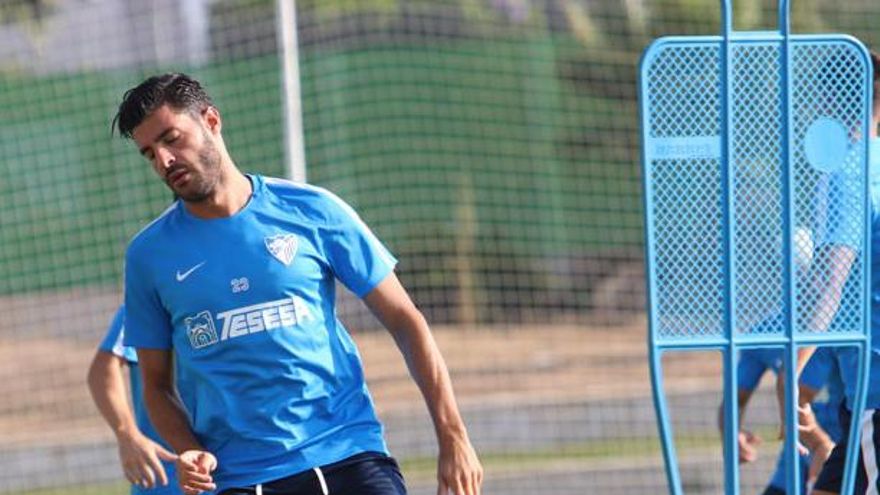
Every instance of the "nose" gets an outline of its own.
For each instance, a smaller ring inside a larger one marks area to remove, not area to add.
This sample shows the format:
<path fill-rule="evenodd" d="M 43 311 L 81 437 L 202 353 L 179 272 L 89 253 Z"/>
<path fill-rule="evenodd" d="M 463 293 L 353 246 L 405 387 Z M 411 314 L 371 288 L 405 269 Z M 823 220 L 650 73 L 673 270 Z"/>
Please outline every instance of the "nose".
<path fill-rule="evenodd" d="M 162 172 L 163 176 L 166 170 L 173 165 L 175 161 L 175 157 L 173 153 L 162 146 L 156 149 L 154 157 L 154 164 L 158 171 Z"/>

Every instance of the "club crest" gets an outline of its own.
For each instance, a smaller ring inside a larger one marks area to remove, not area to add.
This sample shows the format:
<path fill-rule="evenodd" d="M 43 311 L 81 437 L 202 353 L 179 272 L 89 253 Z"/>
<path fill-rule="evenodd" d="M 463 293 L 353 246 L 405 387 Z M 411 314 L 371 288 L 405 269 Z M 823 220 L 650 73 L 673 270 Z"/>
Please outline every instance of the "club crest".
<path fill-rule="evenodd" d="M 281 234 L 273 236 L 267 237 L 263 240 L 270 254 L 288 267 L 295 256 L 298 244 L 296 236 L 292 234 Z"/>

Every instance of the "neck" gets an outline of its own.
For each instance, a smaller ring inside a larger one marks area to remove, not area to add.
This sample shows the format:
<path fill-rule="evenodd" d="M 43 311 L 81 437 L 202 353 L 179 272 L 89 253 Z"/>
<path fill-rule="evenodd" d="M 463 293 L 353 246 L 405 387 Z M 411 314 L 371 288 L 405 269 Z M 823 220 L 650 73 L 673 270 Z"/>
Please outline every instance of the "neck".
<path fill-rule="evenodd" d="M 197 217 L 204 219 L 224 218 L 232 216 L 244 208 L 249 201 L 252 194 L 252 185 L 249 179 L 244 175 L 230 162 L 230 166 L 223 168 L 227 171 L 222 174 L 213 194 L 202 201 L 196 202 L 184 202 L 185 206 L 190 213 Z"/>

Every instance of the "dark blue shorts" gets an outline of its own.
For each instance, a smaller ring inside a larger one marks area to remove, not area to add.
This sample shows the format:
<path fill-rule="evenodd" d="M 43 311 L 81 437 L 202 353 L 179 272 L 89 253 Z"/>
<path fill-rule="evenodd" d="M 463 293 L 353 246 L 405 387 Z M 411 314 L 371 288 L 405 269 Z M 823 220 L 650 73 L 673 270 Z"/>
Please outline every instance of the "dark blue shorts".
<path fill-rule="evenodd" d="M 404 480 L 397 463 L 393 458 L 379 452 L 366 452 L 345 459 L 341 461 L 256 486 L 226 489 L 220 495 L 284 495 L 407 495 Z"/>
<path fill-rule="evenodd" d="M 880 486 L 880 479 L 878 479 L 878 471 L 880 447 L 880 410 L 870 409 L 864 412 L 861 418 L 856 422 L 855 427 L 861 428 L 860 447 L 858 451 L 858 460 L 856 468 L 856 477 L 853 494 L 858 495 L 867 493 L 869 484 L 874 487 L 872 493 L 876 493 Z M 842 486 L 847 446 L 852 416 L 849 410 L 842 405 L 840 415 L 840 423 L 842 430 L 842 436 L 824 465 L 820 474 L 813 489 L 834 493 L 840 493 Z"/>

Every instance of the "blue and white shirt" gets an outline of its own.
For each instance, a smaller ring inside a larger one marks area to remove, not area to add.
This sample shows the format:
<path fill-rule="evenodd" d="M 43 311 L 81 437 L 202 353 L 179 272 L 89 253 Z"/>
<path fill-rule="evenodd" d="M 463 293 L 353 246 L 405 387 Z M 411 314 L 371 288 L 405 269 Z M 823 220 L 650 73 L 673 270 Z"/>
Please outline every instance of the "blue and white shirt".
<path fill-rule="evenodd" d="M 866 409 L 880 409 L 880 139 L 874 138 L 869 142 L 871 163 L 869 169 L 871 247 L 870 290 L 872 345 L 871 362 L 866 405 Z M 840 232 L 853 231 L 857 228 L 849 226 L 862 221 L 854 215 L 845 216 L 847 210 L 858 210 L 847 205 L 846 198 L 859 197 L 858 192 L 851 189 L 858 183 L 839 176 L 832 179 L 831 197 L 829 203 L 831 226 L 825 243 L 859 247 L 852 238 Z M 858 352 L 851 346 L 839 347 L 838 357 L 846 395 L 847 407 L 852 411 L 858 368 Z M 860 299 L 853 288 L 858 285 L 853 282 L 854 275 L 850 275 L 836 319 L 845 320 L 847 314 L 860 310 L 856 303 Z M 835 229 L 835 225 L 844 227 Z"/>
<path fill-rule="evenodd" d="M 126 361 L 129 367 L 130 385 L 133 409 L 136 424 L 142 434 L 170 450 L 155 430 L 149 420 L 142 396 L 141 376 L 138 367 L 137 356 L 134 348 L 123 345 L 125 313 L 125 307 L 123 304 L 114 316 L 103 340 L 99 346 L 100 350 L 114 355 Z M 130 486 L 132 495 L 178 495 L 183 494 L 177 483 L 175 472 L 175 467 L 173 462 L 162 461 L 168 480 L 168 485 L 147 489 L 134 485 Z"/>
<path fill-rule="evenodd" d="M 245 208 L 228 218 L 201 219 L 191 215 L 180 200 L 135 236 L 126 253 L 125 285 L 127 314 L 126 344 L 137 348 L 174 349 L 177 385 L 197 439 L 219 459 L 214 477 L 219 490 L 268 482 L 367 451 L 387 452 L 383 431 L 367 390 L 358 350 L 335 312 L 335 282 L 336 278 L 360 298 L 367 294 L 392 272 L 397 262 L 353 210 L 336 196 L 321 188 L 258 176 L 248 176 L 254 191 Z"/>

